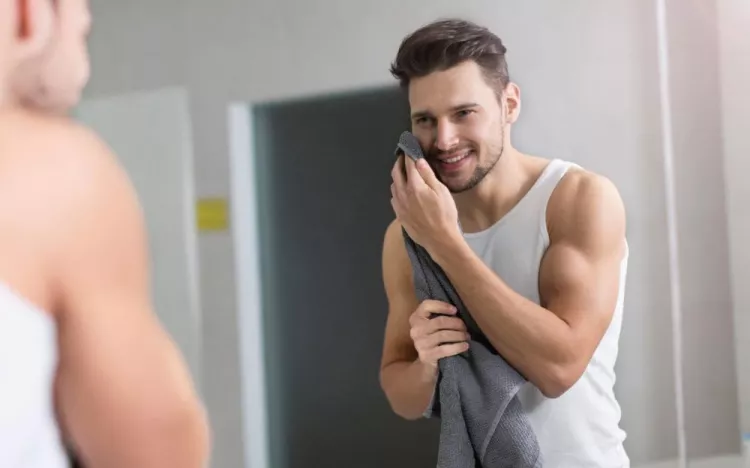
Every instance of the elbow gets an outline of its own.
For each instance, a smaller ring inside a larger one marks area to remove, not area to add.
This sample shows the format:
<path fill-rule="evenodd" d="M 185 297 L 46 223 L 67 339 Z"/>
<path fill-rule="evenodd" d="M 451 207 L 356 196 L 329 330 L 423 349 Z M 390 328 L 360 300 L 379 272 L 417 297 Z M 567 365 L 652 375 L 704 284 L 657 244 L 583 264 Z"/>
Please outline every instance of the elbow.
<path fill-rule="evenodd" d="M 415 412 L 411 409 L 404 406 L 401 406 L 396 403 L 390 398 L 389 399 L 390 407 L 395 414 L 401 418 L 408 421 L 416 421 L 422 418 L 424 414 Z"/>
<path fill-rule="evenodd" d="M 393 399 L 389 398 L 388 400 L 391 406 L 391 410 L 399 417 L 408 421 L 416 421 L 423 418 L 424 413 L 420 412 L 414 411 L 414 408 L 407 407 L 406 405 L 398 405 Z"/>
<path fill-rule="evenodd" d="M 572 385 L 570 387 L 564 383 L 560 382 L 545 382 L 537 386 L 538 387 L 543 396 L 549 399 L 556 399 L 560 397 L 566 393 Z"/>
<path fill-rule="evenodd" d="M 89 453 L 88 460 L 82 460 L 84 466 L 103 466 L 115 468 L 135 467 L 144 468 L 206 468 L 209 464 L 211 447 L 208 417 L 200 402 L 192 399 L 172 403 L 169 408 L 149 412 L 148 419 L 139 418 L 138 424 L 128 429 L 127 434 L 108 450 L 97 449 L 96 453 Z"/>
<path fill-rule="evenodd" d="M 399 393 L 399 391 L 389 384 L 390 380 L 384 370 L 381 370 L 380 377 L 380 386 L 392 411 L 401 418 L 408 421 L 415 421 L 420 419 L 423 417 L 423 413 L 414 410 L 414 406 L 409 404 Z"/>
<path fill-rule="evenodd" d="M 170 424 L 171 430 L 167 431 L 171 433 L 173 437 L 164 437 L 170 446 L 181 447 L 183 451 L 188 452 L 182 460 L 188 467 L 203 468 L 209 465 L 212 440 L 209 419 L 205 408 L 198 400 L 190 404 L 186 404 L 181 410 L 174 413 Z"/>
<path fill-rule="evenodd" d="M 545 373 L 539 380 L 536 385 L 543 396 L 549 399 L 556 399 L 564 395 L 569 389 L 573 387 L 580 378 L 583 372 L 578 365 L 562 365 L 556 364 L 549 367 Z"/>
<path fill-rule="evenodd" d="M 423 417 L 423 413 L 416 412 L 411 409 L 405 407 L 401 407 L 389 399 L 390 405 L 394 413 L 401 418 L 408 421 L 417 421 Z"/>
<path fill-rule="evenodd" d="M 191 412 L 190 421 L 191 419 L 193 437 L 191 437 L 198 448 L 199 452 L 198 458 L 202 467 L 208 466 L 210 457 L 212 442 L 212 437 L 209 419 L 206 409 L 202 404 L 197 403 Z"/>

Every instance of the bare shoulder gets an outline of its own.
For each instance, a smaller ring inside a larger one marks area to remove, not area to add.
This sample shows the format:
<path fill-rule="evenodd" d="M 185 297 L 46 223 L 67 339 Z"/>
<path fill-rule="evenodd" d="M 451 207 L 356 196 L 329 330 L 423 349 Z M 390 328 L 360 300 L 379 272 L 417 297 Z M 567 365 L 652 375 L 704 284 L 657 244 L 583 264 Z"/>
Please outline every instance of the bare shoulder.
<path fill-rule="evenodd" d="M 64 190 L 72 196 L 71 201 L 91 201 L 90 195 L 99 195 L 107 198 L 106 202 L 110 203 L 124 197 L 128 198 L 133 192 L 130 180 L 111 148 L 97 135 L 90 129 L 73 121 L 57 121 L 50 130 L 50 143 L 54 143 L 54 147 L 42 153 L 50 157 L 54 157 L 57 161 L 48 161 L 50 167 L 55 167 L 64 176 L 58 179 L 62 189 L 70 189 L 77 186 L 79 190 Z M 112 200 L 112 195 L 117 199 Z"/>
<path fill-rule="evenodd" d="M 547 211 L 547 223 L 551 243 L 560 242 L 572 243 L 588 249 L 606 249 L 619 248 L 624 242 L 626 227 L 626 213 L 623 201 L 615 184 L 605 176 L 580 169 L 571 169 L 562 179 L 550 198 Z"/>
<path fill-rule="evenodd" d="M 146 276 L 146 245 L 145 222 L 137 195 L 126 172 L 111 149 L 92 130 L 69 119 L 34 116 L 22 122 L 21 128 L 28 137 L 26 143 L 14 153 L 22 156 L 9 162 L 16 170 L 10 172 L 19 175 L 26 186 L 34 186 L 35 190 L 23 190 L 24 203 L 28 208 L 26 218 L 38 226 L 35 230 L 47 233 L 42 240 L 49 252 L 48 265 L 50 280 L 63 297 L 74 287 L 86 287 L 106 280 L 123 281 L 118 275 L 129 274 L 133 282 L 142 282 Z"/>
<path fill-rule="evenodd" d="M 29 186 L 35 186 L 36 190 L 28 190 L 27 201 L 31 208 L 39 203 L 44 209 L 46 215 L 51 217 L 57 209 L 74 208 L 81 203 L 89 204 L 98 200 L 103 204 L 102 196 L 109 203 L 133 194 L 128 177 L 111 150 L 94 132 L 73 120 L 39 115 L 21 114 L 0 119 L 4 130 L 0 131 L 0 145 L 3 149 L 4 176 L 19 178 Z"/>
<path fill-rule="evenodd" d="M 111 228 L 127 226 L 135 222 L 140 224 L 141 213 L 136 193 L 128 175 L 106 143 L 89 128 L 68 119 L 50 119 L 39 123 L 44 138 L 30 163 L 38 165 L 35 172 L 41 183 L 49 190 L 48 216 L 56 221 L 63 221 L 57 217 L 63 217 L 67 222 L 58 224 L 57 232 L 59 239 L 64 232 L 72 234 L 74 239 L 85 241 L 89 235 L 106 235 Z"/>
<path fill-rule="evenodd" d="M 33 265 L 36 282 L 46 284 L 36 289 L 46 291 L 44 303 L 49 306 L 57 277 L 69 277 L 67 271 L 78 262 L 101 255 L 103 251 L 126 251 L 140 248 L 143 227 L 138 201 L 127 175 L 108 146 L 91 130 L 69 119 L 18 111 L 0 113 L 0 220 L 3 224 L 7 239 L 12 235 L 11 243 L 26 254 Z"/>

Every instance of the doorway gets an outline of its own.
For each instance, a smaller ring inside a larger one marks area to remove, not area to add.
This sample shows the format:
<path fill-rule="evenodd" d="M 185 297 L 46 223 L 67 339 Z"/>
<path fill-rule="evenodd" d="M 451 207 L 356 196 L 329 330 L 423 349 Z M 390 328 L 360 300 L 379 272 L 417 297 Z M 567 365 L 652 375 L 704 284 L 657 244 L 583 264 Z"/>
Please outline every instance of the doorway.
<path fill-rule="evenodd" d="M 356 466 L 360 468 L 435 467 L 439 427 L 436 421 L 405 422 L 393 413 L 379 385 L 379 367 L 387 310 L 381 267 L 382 242 L 387 227 L 394 217 L 390 203 L 391 168 L 395 161 L 393 152 L 400 133 L 411 126 L 406 95 L 397 87 L 255 105 L 252 116 L 257 191 L 264 350 L 270 466 L 284 468 Z"/>

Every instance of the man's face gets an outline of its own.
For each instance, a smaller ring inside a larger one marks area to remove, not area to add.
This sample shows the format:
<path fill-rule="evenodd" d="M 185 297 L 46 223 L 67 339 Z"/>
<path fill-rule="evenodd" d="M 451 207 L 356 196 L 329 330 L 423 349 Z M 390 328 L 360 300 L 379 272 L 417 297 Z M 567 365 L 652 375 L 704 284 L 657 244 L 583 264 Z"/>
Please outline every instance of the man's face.
<path fill-rule="evenodd" d="M 413 79 L 409 86 L 409 98 L 411 109 L 412 131 L 419 140 L 428 161 L 438 177 L 454 194 L 472 189 L 491 171 L 503 153 L 506 121 L 505 111 L 499 100 L 495 89 L 488 85 L 479 66 L 474 61 L 467 61 L 447 70 L 435 72 L 424 77 Z"/>

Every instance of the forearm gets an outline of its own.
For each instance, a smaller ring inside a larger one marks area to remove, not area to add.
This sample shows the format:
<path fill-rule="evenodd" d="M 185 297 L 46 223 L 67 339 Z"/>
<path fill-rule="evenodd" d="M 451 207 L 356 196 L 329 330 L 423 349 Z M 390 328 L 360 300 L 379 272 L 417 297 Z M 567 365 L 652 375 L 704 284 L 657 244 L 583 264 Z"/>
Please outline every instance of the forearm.
<path fill-rule="evenodd" d="M 388 365 L 381 370 L 381 385 L 394 412 L 405 419 L 412 420 L 419 419 L 428 407 L 432 397 L 437 379 L 437 369 L 417 361 L 407 361 L 395 362 Z"/>
<path fill-rule="evenodd" d="M 561 380 L 574 360 L 572 331 L 568 324 L 553 313 L 515 292 L 478 258 L 467 244 L 457 240 L 450 248 L 445 248 L 433 258 L 440 264 L 480 328 L 493 346 L 508 362 L 545 393 L 554 394 Z"/>

